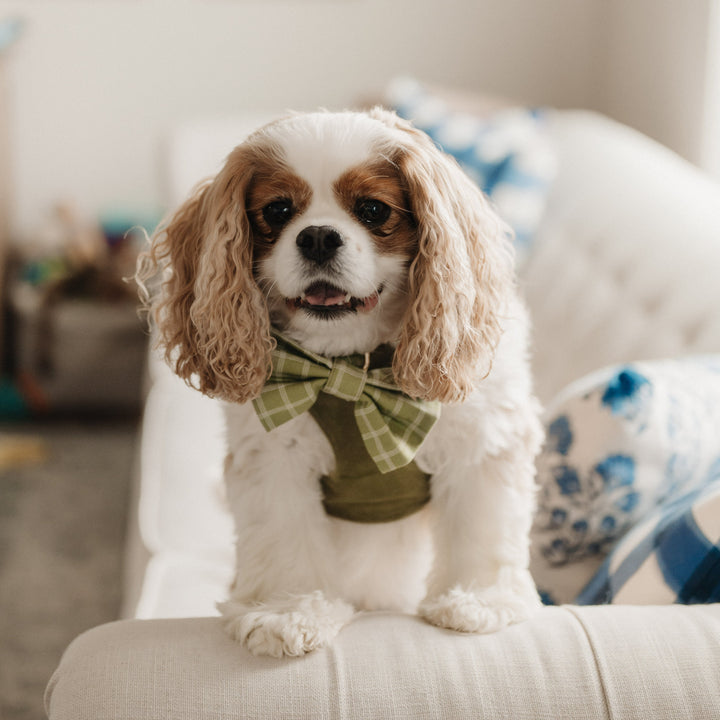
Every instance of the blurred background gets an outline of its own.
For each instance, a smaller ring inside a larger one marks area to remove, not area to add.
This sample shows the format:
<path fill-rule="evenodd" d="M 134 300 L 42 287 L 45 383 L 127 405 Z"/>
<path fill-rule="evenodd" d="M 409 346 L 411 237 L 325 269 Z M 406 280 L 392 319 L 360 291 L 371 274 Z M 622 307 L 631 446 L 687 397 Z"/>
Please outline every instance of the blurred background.
<path fill-rule="evenodd" d="M 196 129 L 238 118 L 239 126 L 289 110 L 340 109 L 383 99 L 394 78 L 409 77 L 450 94 L 532 108 L 585 108 L 605 114 L 650 136 L 708 173 L 720 178 L 720 0 L 232 0 L 0 0 L 0 355 L 0 697 L 6 717 L 41 717 L 41 691 L 64 646 L 81 630 L 117 616 L 123 543 L 148 341 L 137 315 L 133 287 L 124 282 L 146 235 L 196 178 L 177 166 L 177 146 Z M 196 166 L 213 170 L 215 147 Z"/>

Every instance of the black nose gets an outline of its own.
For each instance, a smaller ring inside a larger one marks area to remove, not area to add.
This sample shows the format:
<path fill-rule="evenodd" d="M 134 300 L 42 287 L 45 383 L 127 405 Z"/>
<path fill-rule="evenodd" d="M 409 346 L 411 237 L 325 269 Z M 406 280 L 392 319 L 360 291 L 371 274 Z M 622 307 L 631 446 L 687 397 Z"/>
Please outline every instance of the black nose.
<path fill-rule="evenodd" d="M 314 262 L 319 265 L 323 264 L 330 259 L 336 254 L 337 250 L 343 243 L 341 236 L 335 229 L 329 226 L 309 226 L 301 231 L 296 238 L 296 243 L 302 254 L 305 258 Z"/>

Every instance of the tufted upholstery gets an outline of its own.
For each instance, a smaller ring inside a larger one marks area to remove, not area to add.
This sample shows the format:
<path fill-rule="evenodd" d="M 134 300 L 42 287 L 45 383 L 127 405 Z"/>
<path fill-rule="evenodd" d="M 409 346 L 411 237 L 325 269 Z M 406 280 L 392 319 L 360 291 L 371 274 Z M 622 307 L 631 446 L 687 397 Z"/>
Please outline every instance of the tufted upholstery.
<path fill-rule="evenodd" d="M 534 325 L 534 358 L 538 393 L 545 402 L 569 382 L 597 368 L 617 362 L 668 357 L 700 352 L 720 352 L 720 186 L 662 146 L 626 127 L 589 112 L 551 112 L 548 121 L 558 155 L 559 173 L 550 195 L 548 211 L 522 275 Z"/>

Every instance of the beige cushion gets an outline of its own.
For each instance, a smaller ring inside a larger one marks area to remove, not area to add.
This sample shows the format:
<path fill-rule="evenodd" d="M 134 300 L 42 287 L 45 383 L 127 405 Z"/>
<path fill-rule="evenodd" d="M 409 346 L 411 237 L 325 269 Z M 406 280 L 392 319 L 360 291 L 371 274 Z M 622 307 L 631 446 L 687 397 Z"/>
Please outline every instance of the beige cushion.
<path fill-rule="evenodd" d="M 67 651 L 48 688 L 46 701 L 50 720 L 185 720 L 257 718 L 403 718 L 419 720 L 426 718 L 599 719 L 676 720 L 720 717 L 720 605 L 707 606 L 547 608 L 530 622 L 490 636 L 466 636 L 434 628 L 413 617 L 382 613 L 361 615 L 342 632 L 332 647 L 300 659 L 282 660 L 256 658 L 224 636 L 218 618 L 174 620 L 123 621 L 95 628 L 76 639 Z"/>
<path fill-rule="evenodd" d="M 597 114 L 576 111 L 561 111 L 547 114 L 548 126 L 558 153 L 559 172 L 548 199 L 548 209 L 523 272 L 522 283 L 533 320 L 533 362 L 537 391 L 542 402 L 548 401 L 568 383 L 596 369 L 619 362 L 677 357 L 681 355 L 718 352 L 720 285 L 713 269 L 720 267 L 720 184 L 647 137 Z"/>

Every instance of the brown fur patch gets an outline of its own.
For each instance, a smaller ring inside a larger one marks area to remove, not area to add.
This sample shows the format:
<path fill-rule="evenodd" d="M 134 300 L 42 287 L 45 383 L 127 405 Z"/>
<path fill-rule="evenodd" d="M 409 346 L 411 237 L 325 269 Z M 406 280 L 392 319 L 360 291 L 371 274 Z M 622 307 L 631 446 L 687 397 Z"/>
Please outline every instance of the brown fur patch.
<path fill-rule="evenodd" d="M 407 189 L 397 166 L 385 159 L 358 166 L 347 171 L 334 183 L 334 192 L 341 205 L 351 216 L 356 217 L 355 212 L 358 201 L 371 199 L 379 201 L 391 207 L 391 212 L 387 220 L 377 228 L 368 228 L 374 239 L 378 252 L 385 254 L 404 254 L 409 257 L 414 255 L 417 245 L 415 226 L 409 207 Z"/>
<path fill-rule="evenodd" d="M 267 254 L 282 231 L 282 228 L 270 228 L 263 216 L 263 208 L 275 201 L 288 200 L 292 202 L 292 217 L 297 216 L 306 210 L 312 198 L 312 190 L 309 184 L 290 170 L 279 158 L 258 158 L 246 198 L 246 209 L 253 229 L 254 255 L 256 261 Z"/>

